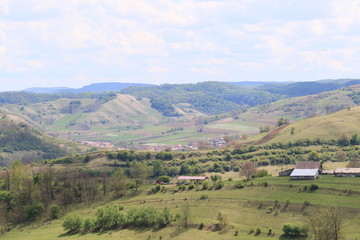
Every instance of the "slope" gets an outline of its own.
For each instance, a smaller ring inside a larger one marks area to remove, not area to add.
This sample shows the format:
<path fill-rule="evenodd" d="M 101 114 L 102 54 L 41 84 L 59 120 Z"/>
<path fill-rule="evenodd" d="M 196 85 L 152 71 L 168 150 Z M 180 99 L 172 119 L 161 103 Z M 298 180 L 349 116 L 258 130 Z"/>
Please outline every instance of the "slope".
<path fill-rule="evenodd" d="M 10 163 L 16 159 L 20 159 L 25 162 L 31 162 L 36 160 L 57 158 L 63 156 L 67 154 L 65 147 L 60 147 L 60 145 L 64 143 L 48 136 L 42 134 L 34 129 L 28 125 L 24 123 L 17 123 L 14 121 L 7 118 L 0 119 L 0 166 L 4 166 Z"/>
<path fill-rule="evenodd" d="M 296 122 L 288 126 L 281 131 L 279 134 L 267 143 L 281 142 L 285 143 L 285 142 L 301 140 L 302 139 L 314 139 L 318 138 L 323 139 L 334 139 L 339 138 L 344 135 L 350 137 L 354 133 L 360 134 L 360 106 L 350 108 L 343 110 L 330 114 L 306 119 Z M 292 128 L 293 130 L 293 134 L 291 134 Z"/>

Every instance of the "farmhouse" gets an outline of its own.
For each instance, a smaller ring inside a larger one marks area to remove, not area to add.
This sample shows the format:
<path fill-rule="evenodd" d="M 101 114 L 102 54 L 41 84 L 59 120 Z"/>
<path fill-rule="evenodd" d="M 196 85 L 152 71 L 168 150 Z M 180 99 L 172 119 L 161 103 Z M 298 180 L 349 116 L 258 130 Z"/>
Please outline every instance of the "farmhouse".
<path fill-rule="evenodd" d="M 319 170 L 317 169 L 294 169 L 290 176 L 292 180 L 311 180 L 316 179 L 319 175 Z"/>
<path fill-rule="evenodd" d="M 334 172 L 335 176 L 340 177 L 360 177 L 360 168 L 337 168 Z"/>

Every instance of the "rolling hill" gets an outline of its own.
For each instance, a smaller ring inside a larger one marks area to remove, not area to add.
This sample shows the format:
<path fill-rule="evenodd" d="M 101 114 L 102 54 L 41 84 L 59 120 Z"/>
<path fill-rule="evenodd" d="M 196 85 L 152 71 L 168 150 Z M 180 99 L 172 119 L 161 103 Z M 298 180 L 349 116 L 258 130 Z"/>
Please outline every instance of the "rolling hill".
<path fill-rule="evenodd" d="M 303 139 L 314 139 L 318 138 L 327 140 L 330 139 L 335 139 L 339 138 L 344 135 L 349 138 L 353 133 L 360 134 L 360 106 L 357 106 L 326 115 L 314 117 L 298 121 L 288 126 L 281 131 L 270 141 L 267 143 L 281 142 L 283 143 L 291 141 L 295 141 Z M 293 128 L 294 133 L 292 135 L 290 130 Z"/>
<path fill-rule="evenodd" d="M 17 122 L 8 118 L 4 117 L 0 120 L 0 166 L 4 166 L 10 164 L 12 161 L 20 159 L 24 162 L 31 162 L 44 159 L 52 159 L 64 156 L 70 151 L 75 149 L 77 147 L 72 143 L 67 143 L 43 134 L 35 130 L 29 125 L 22 122 Z"/>

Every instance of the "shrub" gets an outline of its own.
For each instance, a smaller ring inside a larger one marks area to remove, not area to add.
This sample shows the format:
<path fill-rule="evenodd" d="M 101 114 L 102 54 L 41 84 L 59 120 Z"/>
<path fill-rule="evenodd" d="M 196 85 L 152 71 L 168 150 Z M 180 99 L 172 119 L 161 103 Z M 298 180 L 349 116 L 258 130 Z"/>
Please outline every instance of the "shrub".
<path fill-rule="evenodd" d="M 69 231 L 70 232 L 76 232 L 80 230 L 82 222 L 81 218 L 78 215 L 74 214 L 69 214 L 64 220 L 62 224 L 62 225 L 64 229 Z"/>
<path fill-rule="evenodd" d="M 191 190 L 195 188 L 195 185 L 194 184 L 190 184 L 188 187 L 188 190 Z"/>
<path fill-rule="evenodd" d="M 259 235 L 261 233 L 261 229 L 258 227 L 255 232 L 255 235 Z"/>
<path fill-rule="evenodd" d="M 204 200 L 208 199 L 208 195 L 203 194 L 200 196 L 200 200 Z"/>
<path fill-rule="evenodd" d="M 285 224 L 282 229 L 282 231 L 285 233 L 283 234 L 289 236 L 294 237 L 298 237 L 307 236 L 308 230 L 307 226 L 303 225 L 293 224 Z"/>
<path fill-rule="evenodd" d="M 318 189 L 318 185 L 316 184 L 311 184 L 309 187 L 310 192 L 311 191 L 314 191 Z"/>
<path fill-rule="evenodd" d="M 45 209 L 43 204 L 41 203 L 35 203 L 31 205 L 30 205 L 25 208 L 26 218 L 28 220 L 34 220 L 39 217 L 44 213 Z"/>
<path fill-rule="evenodd" d="M 200 223 L 199 227 L 197 228 L 200 230 L 202 230 L 204 227 L 204 223 Z"/>
<path fill-rule="evenodd" d="M 225 184 L 221 181 L 219 181 L 214 184 L 214 189 L 217 190 L 222 189 L 222 188 L 224 185 Z"/>
<path fill-rule="evenodd" d="M 51 219 L 56 219 L 58 218 L 60 214 L 60 210 L 58 205 L 56 204 L 52 204 L 50 207 L 50 215 Z"/>
<path fill-rule="evenodd" d="M 157 180 L 161 182 L 168 183 L 170 182 L 170 177 L 165 175 L 163 176 L 158 177 L 158 179 Z"/>
<path fill-rule="evenodd" d="M 256 173 L 255 177 L 263 177 L 268 176 L 268 174 L 267 170 L 263 169 L 261 170 L 260 170 Z"/>
<path fill-rule="evenodd" d="M 245 185 L 240 181 L 238 181 L 234 186 L 234 188 L 241 189 L 245 187 Z"/>
<path fill-rule="evenodd" d="M 94 225 L 94 221 L 92 219 L 88 218 L 87 218 L 83 221 L 82 226 L 82 231 L 85 232 L 91 232 L 93 229 Z"/>
<path fill-rule="evenodd" d="M 116 205 L 112 206 L 108 206 L 101 208 L 99 208 L 96 214 L 96 226 L 100 228 L 105 230 L 117 226 L 124 226 L 126 223 L 126 217 L 124 213 L 122 212 L 123 208 L 123 207 Z"/>
<path fill-rule="evenodd" d="M 202 189 L 204 190 L 208 190 L 209 188 L 209 182 L 205 181 L 202 183 Z"/>

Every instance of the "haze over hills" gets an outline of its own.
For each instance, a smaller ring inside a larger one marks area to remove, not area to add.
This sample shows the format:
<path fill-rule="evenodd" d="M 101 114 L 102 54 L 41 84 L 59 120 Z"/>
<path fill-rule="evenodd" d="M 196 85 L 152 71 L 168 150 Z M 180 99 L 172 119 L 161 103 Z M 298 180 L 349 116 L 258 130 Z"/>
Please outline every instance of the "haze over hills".
<path fill-rule="evenodd" d="M 274 94 L 264 90 L 251 89 L 238 86 L 230 83 L 212 82 L 207 82 L 195 84 L 167 84 L 159 86 L 134 86 L 121 90 L 121 94 L 113 92 L 39 94 L 28 92 L 4 92 L 0 94 L 1 111 L 6 114 L 17 116 L 38 129 L 54 136 L 80 141 L 107 141 L 119 144 L 122 148 L 130 144 L 187 144 L 209 139 L 220 138 L 226 135 L 236 136 L 259 134 L 259 129 L 268 126 L 274 127 L 280 117 L 286 118 L 294 121 L 310 117 L 332 113 L 348 107 L 355 107 L 360 101 L 360 85 L 342 87 L 351 83 L 357 83 L 359 80 L 327 80 L 317 82 L 284 84 L 286 94 L 291 95 L 295 86 L 299 86 L 298 92 L 306 95 L 289 99 L 284 95 Z M 311 95 L 306 94 L 315 85 L 320 87 L 316 91 L 337 87 L 338 90 Z M 260 88 L 276 89 L 280 86 L 265 85 Z"/>
<path fill-rule="evenodd" d="M 126 88 L 133 86 L 152 86 L 152 84 L 136 83 L 124 83 L 114 82 L 111 82 L 107 83 L 94 83 L 77 89 L 65 87 L 42 88 L 30 88 L 23 90 L 27 92 L 38 93 L 43 93 L 54 94 L 64 92 L 78 93 L 91 92 L 98 92 L 115 91 L 119 91 Z"/>

